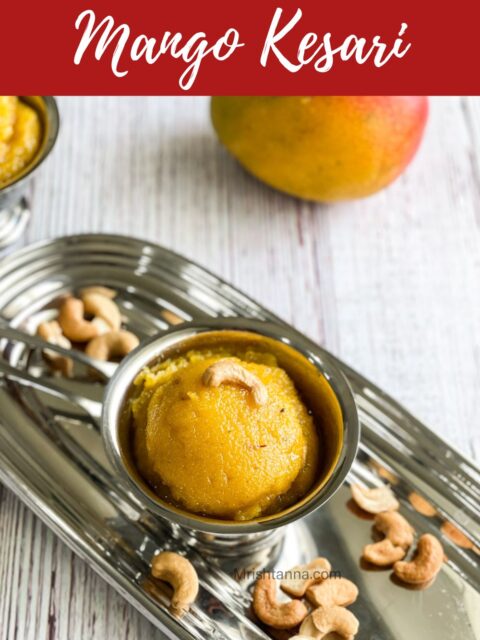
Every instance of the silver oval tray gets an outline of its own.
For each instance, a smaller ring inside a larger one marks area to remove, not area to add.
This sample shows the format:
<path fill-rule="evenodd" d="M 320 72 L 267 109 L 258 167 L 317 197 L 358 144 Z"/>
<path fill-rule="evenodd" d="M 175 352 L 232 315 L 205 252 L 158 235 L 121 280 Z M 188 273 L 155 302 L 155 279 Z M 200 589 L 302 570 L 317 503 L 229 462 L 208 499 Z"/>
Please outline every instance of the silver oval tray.
<path fill-rule="evenodd" d="M 480 477 L 474 465 L 405 411 L 401 406 L 342 362 L 337 361 L 353 387 L 362 425 L 362 440 L 358 457 L 350 477 L 377 486 L 386 476 L 393 482 L 404 513 L 419 532 L 432 532 L 442 539 L 448 560 L 432 587 L 423 591 L 406 589 L 392 581 L 389 571 L 369 571 L 359 563 L 362 547 L 371 541 L 371 521 L 359 518 L 350 507 L 348 486 L 341 489 L 323 509 L 288 527 L 279 557 L 266 553 L 232 577 L 227 560 L 216 557 L 214 550 L 203 554 L 178 530 L 157 521 L 119 487 L 105 456 L 98 430 L 78 408 L 1 378 L 0 383 L 0 477 L 32 510 L 119 592 L 170 637 L 248 640 L 272 637 L 256 621 L 250 610 L 250 588 L 257 569 L 267 566 L 281 571 L 321 554 L 330 558 L 334 570 L 353 580 L 359 586 L 360 598 L 351 608 L 360 621 L 359 640 L 480 638 L 480 578 L 478 548 L 480 544 Z M 222 316 L 240 316 L 282 321 L 219 278 L 174 253 L 153 244 L 121 236 L 87 235 L 62 238 L 29 247 L 0 262 L 0 315 L 12 325 L 33 332 L 41 320 L 51 317 L 58 296 L 88 284 L 105 284 L 120 292 L 117 299 L 131 329 L 142 338 L 164 330 L 176 321 Z M 168 591 L 149 577 L 149 562 L 155 550 L 164 548 L 177 549 L 189 556 L 199 572 L 201 587 L 197 601 L 190 613 L 179 621 L 168 614 Z M 32 374 L 46 373 L 39 354 L 2 341 L 2 356 L 17 366 L 27 366 Z M 81 373 L 74 379 L 59 382 L 93 400 L 101 401 L 103 387 Z M 452 522 L 477 545 L 477 549 L 461 548 L 440 532 L 443 522 Z M 407 498 L 413 490 L 437 508 L 437 516 L 428 518 L 413 510 Z M 243 550 L 237 548 L 233 552 L 237 559 Z M 334 357 L 323 351 L 325 359 Z"/>

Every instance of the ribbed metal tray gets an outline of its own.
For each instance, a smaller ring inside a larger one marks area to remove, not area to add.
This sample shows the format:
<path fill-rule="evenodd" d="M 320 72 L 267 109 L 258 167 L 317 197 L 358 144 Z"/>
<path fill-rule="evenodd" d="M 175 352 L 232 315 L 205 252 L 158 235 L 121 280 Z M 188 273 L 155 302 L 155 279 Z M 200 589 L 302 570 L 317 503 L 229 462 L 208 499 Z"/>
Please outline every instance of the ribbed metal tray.
<path fill-rule="evenodd" d="M 250 639 L 269 638 L 250 613 L 250 572 L 238 581 L 226 572 L 214 553 L 202 555 L 180 531 L 155 520 L 119 486 L 104 454 L 100 435 L 78 408 L 4 379 L 0 380 L 0 478 L 79 555 L 166 634 L 179 638 Z M 348 506 L 349 488 L 344 486 L 324 508 L 287 528 L 284 544 L 275 566 L 282 570 L 320 554 L 329 557 L 334 569 L 358 584 L 361 596 L 351 608 L 360 620 L 359 639 L 378 640 L 428 638 L 480 638 L 480 582 L 479 557 L 475 550 L 463 549 L 441 534 L 441 524 L 448 519 L 480 546 L 480 479 L 476 466 L 436 436 L 388 396 L 342 362 L 337 361 L 353 388 L 362 424 L 362 439 L 359 454 L 351 475 L 373 485 L 386 475 L 395 480 L 403 512 L 419 532 L 431 532 L 442 538 L 448 560 L 433 586 L 423 591 L 406 589 L 393 582 L 388 571 L 366 571 L 359 561 L 362 547 L 371 540 L 371 522 L 359 518 Z M 104 284 L 119 290 L 118 301 L 131 329 L 143 338 L 168 328 L 173 314 L 186 320 L 222 316 L 243 316 L 283 322 L 219 278 L 174 253 L 150 243 L 121 236 L 85 235 L 58 239 L 29 247 L 0 262 L 0 315 L 14 326 L 33 332 L 38 322 L 52 315 L 57 297 L 87 284 Z M 200 574 L 201 594 L 191 612 L 179 621 L 167 613 L 168 593 L 149 576 L 149 563 L 154 550 L 161 548 L 179 549 L 188 554 Z M 4 359 L 38 373 L 46 373 L 37 354 L 3 341 L 1 348 Z M 86 376 L 60 382 L 90 398 L 101 399 L 103 387 Z M 407 497 L 414 490 L 436 506 L 439 515 L 428 519 L 412 509 Z M 268 566 L 270 556 L 258 562 Z"/>

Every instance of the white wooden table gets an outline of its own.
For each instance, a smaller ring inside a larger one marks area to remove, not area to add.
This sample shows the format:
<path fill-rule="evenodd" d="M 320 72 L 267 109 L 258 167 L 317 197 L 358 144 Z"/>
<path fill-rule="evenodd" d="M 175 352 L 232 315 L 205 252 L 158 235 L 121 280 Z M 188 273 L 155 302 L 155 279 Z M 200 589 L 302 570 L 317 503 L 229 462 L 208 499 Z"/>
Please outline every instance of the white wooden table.
<path fill-rule="evenodd" d="M 369 199 L 332 206 L 315 206 L 278 194 L 249 177 L 219 146 L 210 126 L 206 98 L 72 98 L 60 100 L 62 127 L 55 151 L 32 188 L 33 217 L 25 242 L 76 232 L 102 231 L 119 232 L 156 241 L 195 260 L 226 278 L 318 341 L 383 387 L 433 428 L 468 455 L 480 457 L 480 98 L 433 98 L 430 119 L 423 145 L 412 166 L 392 187 Z M 0 640 L 138 640 L 163 637 L 64 546 L 10 492 L 0 488 Z"/>

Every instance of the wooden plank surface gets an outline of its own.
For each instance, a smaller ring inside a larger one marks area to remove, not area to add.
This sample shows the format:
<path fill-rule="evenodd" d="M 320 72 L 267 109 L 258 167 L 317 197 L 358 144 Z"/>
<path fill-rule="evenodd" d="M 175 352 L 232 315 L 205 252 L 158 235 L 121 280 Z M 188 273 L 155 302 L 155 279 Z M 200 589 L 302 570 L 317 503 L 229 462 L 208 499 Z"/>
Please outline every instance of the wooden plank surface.
<path fill-rule="evenodd" d="M 25 241 L 30 242 L 67 233 L 97 231 L 120 232 L 156 241 L 179 252 L 218 273 L 291 322 L 387 390 L 436 431 L 470 456 L 480 457 L 480 303 L 480 98 L 436 98 L 431 101 L 431 115 L 424 143 L 412 166 L 392 187 L 369 199 L 332 206 L 315 206 L 278 194 L 251 178 L 220 148 L 210 128 L 206 98 L 61 98 L 62 128 L 56 149 L 32 188 L 33 217 Z M 88 639 L 135 640 L 163 637 L 64 546 L 7 490 L 0 487 L 0 640 L 81 640 Z"/>

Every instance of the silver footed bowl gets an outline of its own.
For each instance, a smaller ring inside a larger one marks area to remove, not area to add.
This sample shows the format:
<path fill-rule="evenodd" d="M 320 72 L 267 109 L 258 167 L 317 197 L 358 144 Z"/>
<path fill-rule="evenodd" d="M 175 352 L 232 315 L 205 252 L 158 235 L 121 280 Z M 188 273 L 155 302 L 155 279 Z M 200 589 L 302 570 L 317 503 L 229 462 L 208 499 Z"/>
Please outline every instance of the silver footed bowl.
<path fill-rule="evenodd" d="M 189 531 L 228 537 L 240 534 L 260 534 L 285 525 L 305 516 L 327 502 L 343 483 L 354 461 L 359 443 L 360 429 L 355 402 L 348 383 L 336 365 L 326 358 L 314 343 L 283 326 L 262 321 L 239 318 L 222 318 L 180 325 L 158 335 L 139 346 L 122 361 L 108 384 L 105 395 L 102 420 L 102 433 L 107 452 L 121 482 L 154 514 Z M 317 480 L 307 494 L 296 503 L 280 512 L 244 521 L 218 519 L 189 512 L 160 498 L 140 475 L 135 463 L 131 438 L 132 420 L 129 402 L 133 392 L 133 382 L 140 371 L 168 357 L 205 344 L 213 335 L 219 344 L 222 331 L 229 341 L 232 336 L 267 346 L 293 380 L 306 404 L 317 418 L 322 412 L 322 432 L 326 422 L 330 422 L 329 433 L 323 433 L 324 447 L 322 465 Z M 331 430 L 334 414 L 337 434 Z"/>

